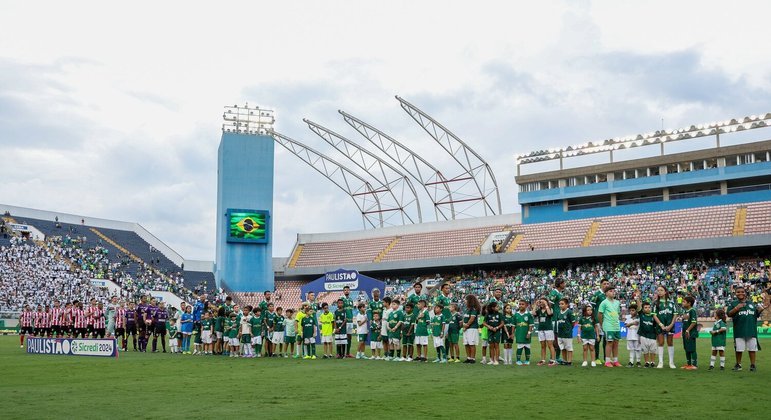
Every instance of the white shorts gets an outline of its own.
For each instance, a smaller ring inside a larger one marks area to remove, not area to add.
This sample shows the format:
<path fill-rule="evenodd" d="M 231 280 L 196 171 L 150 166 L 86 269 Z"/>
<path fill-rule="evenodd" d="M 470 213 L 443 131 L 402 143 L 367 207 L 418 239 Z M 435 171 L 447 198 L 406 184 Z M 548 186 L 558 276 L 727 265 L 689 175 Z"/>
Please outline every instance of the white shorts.
<path fill-rule="evenodd" d="M 383 327 L 381 327 L 381 336 L 385 339 L 387 338 L 389 330 L 388 332 L 387 322 L 383 322 Z"/>
<path fill-rule="evenodd" d="M 399 347 L 401 344 L 401 340 L 398 338 L 389 338 L 389 343 L 392 347 L 393 346 Z"/>
<path fill-rule="evenodd" d="M 376 341 L 374 340 L 370 342 L 370 346 L 372 350 L 381 349 L 383 348 L 383 343 L 380 341 Z"/>
<path fill-rule="evenodd" d="M 285 342 L 284 341 L 284 332 L 273 332 L 272 338 L 271 340 L 272 342 L 277 344 Z"/>
<path fill-rule="evenodd" d="M 251 344 L 256 345 L 261 345 L 263 337 L 260 335 L 258 336 L 253 336 L 251 339 Z"/>
<path fill-rule="evenodd" d="M 657 351 L 657 347 L 658 347 L 656 339 L 652 339 L 641 336 L 639 342 L 640 346 L 640 350 L 645 354 L 655 354 Z"/>
<path fill-rule="evenodd" d="M 570 338 L 558 338 L 558 343 L 561 350 L 572 351 L 573 351 L 573 340 Z"/>
<path fill-rule="evenodd" d="M 211 331 L 202 331 L 201 335 L 201 339 L 202 343 L 207 344 L 211 344 L 212 342 L 212 340 Z"/>
<path fill-rule="evenodd" d="M 463 333 L 463 346 L 475 346 L 479 344 L 479 330 L 475 328 L 466 329 Z"/>
<path fill-rule="evenodd" d="M 755 352 L 758 350 L 757 339 L 758 338 L 753 337 L 749 338 L 734 338 L 735 342 L 735 351 L 738 352 L 745 352 L 743 351 Z"/>
<path fill-rule="evenodd" d="M 518 343 L 517 345 L 517 349 L 530 348 L 531 348 L 531 344 L 525 343 Z"/>
<path fill-rule="evenodd" d="M 549 330 L 545 331 L 538 331 L 538 339 L 540 342 L 547 341 L 554 341 L 554 331 L 552 330 Z"/>
<path fill-rule="evenodd" d="M 414 340 L 414 344 L 417 345 L 423 345 L 427 346 L 428 344 L 428 336 L 415 336 Z"/>
<path fill-rule="evenodd" d="M 488 347 L 488 340 L 483 340 L 485 339 L 481 340 L 481 343 L 482 347 Z"/>
<path fill-rule="evenodd" d="M 237 338 L 229 338 L 229 342 L 231 346 L 239 346 L 240 344 L 239 339 Z"/>
<path fill-rule="evenodd" d="M 218 332 L 217 330 L 216 335 L 217 340 L 222 340 L 223 336 L 223 332 L 219 331 Z"/>
<path fill-rule="evenodd" d="M 715 346 L 711 347 L 711 350 L 714 351 L 725 351 L 725 347 L 724 346 L 714 347 Z"/>
<path fill-rule="evenodd" d="M 595 339 L 581 339 L 582 343 L 582 345 L 587 345 L 594 346 L 596 341 Z"/>
<path fill-rule="evenodd" d="M 332 335 L 322 335 L 321 339 L 321 343 L 331 343 L 334 341 Z"/>
<path fill-rule="evenodd" d="M 632 351 L 640 350 L 641 349 L 640 345 L 640 341 L 636 340 L 628 340 L 627 343 L 627 350 Z"/>
<path fill-rule="evenodd" d="M 442 337 L 433 337 L 433 344 L 435 348 L 442 347 L 444 344 L 444 338 Z"/>
<path fill-rule="evenodd" d="M 347 323 L 346 332 L 346 334 L 350 335 L 354 334 L 356 330 L 355 325 L 354 323 Z"/>
<path fill-rule="evenodd" d="M 311 345 L 316 343 L 315 337 L 312 337 L 308 338 L 304 338 L 303 341 L 304 344 L 311 344 Z"/>

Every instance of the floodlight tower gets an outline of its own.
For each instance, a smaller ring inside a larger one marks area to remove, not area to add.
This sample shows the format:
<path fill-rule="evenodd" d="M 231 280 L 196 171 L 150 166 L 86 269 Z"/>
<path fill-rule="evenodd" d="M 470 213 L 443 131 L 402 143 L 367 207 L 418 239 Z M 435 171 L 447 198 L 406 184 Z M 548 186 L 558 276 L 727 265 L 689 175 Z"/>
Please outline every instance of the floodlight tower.
<path fill-rule="evenodd" d="M 272 226 L 274 163 L 274 140 L 268 133 L 275 121 L 274 111 L 245 103 L 245 105 L 226 106 L 223 118 L 221 142 L 218 150 L 216 244 L 215 279 L 219 287 L 226 287 L 233 291 L 258 291 L 274 289 L 274 273 L 272 267 Z M 238 223 L 247 219 L 249 224 Z"/>

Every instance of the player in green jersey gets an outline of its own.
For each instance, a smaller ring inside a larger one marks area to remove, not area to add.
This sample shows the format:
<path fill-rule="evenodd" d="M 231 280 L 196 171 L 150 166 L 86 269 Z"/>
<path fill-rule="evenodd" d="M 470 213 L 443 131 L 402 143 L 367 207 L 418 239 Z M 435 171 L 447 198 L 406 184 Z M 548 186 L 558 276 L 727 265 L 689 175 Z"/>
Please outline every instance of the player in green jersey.
<path fill-rule="evenodd" d="M 605 294 L 604 292 L 609 283 L 609 279 L 602 279 L 598 290 L 596 290 L 589 301 L 593 308 L 593 315 L 595 319 L 595 324 L 598 324 L 598 312 L 599 306 L 604 299 L 605 301 Z M 599 331 L 599 337 L 602 339 L 596 341 L 594 347 L 594 353 L 596 358 L 595 363 L 598 364 L 602 364 L 600 356 L 604 349 L 606 344 L 603 331 Z"/>
<path fill-rule="evenodd" d="M 742 356 L 745 351 L 749 352 L 750 364 L 750 371 L 755 373 L 756 369 L 755 364 L 756 353 L 759 349 L 757 341 L 757 319 L 765 308 L 762 304 L 755 304 L 747 296 L 746 290 L 743 286 L 739 286 L 734 291 L 736 299 L 729 304 L 727 315 L 732 318 L 735 345 L 736 363 L 733 370 L 738 371 L 742 370 Z"/>
<path fill-rule="evenodd" d="M 404 319 L 402 335 L 402 353 L 403 357 L 399 361 L 412 361 L 414 346 L 415 330 L 417 313 L 415 311 L 414 305 L 408 301 L 404 306 Z"/>
<path fill-rule="evenodd" d="M 316 341 L 317 325 L 315 317 L 312 312 L 310 305 L 304 305 L 304 310 L 305 316 L 301 318 L 300 324 L 300 328 L 302 332 L 303 344 L 305 348 L 305 355 L 302 359 L 309 359 L 316 360 Z"/>
<path fill-rule="evenodd" d="M 387 327 L 389 342 L 389 356 L 390 360 L 396 360 L 401 359 L 401 355 L 395 355 L 396 349 L 401 349 L 401 340 L 402 328 L 405 319 L 403 311 L 399 309 L 399 299 L 394 299 L 391 303 L 391 311 L 388 315 L 387 323 Z"/>
<path fill-rule="evenodd" d="M 650 302 L 643 302 L 638 299 L 638 307 L 642 306 L 642 311 L 639 316 L 639 327 L 638 332 L 640 343 L 640 349 L 642 352 L 645 363 L 644 368 L 651 368 L 655 366 L 655 354 L 657 350 L 657 347 L 655 321 L 652 311 L 652 306 Z"/>
<path fill-rule="evenodd" d="M 444 345 L 450 347 L 445 347 L 445 351 L 449 351 L 449 361 L 456 363 L 460 362 L 459 342 L 462 320 L 462 316 L 459 312 L 459 308 L 457 304 L 453 303 L 450 306 L 450 317 L 444 317 L 445 307 L 442 308 L 442 317 L 443 317 L 445 332 L 444 330 L 445 341 Z M 441 304 L 437 304 L 437 306 L 441 306 Z"/>
<path fill-rule="evenodd" d="M 572 311 L 569 308 L 569 300 L 563 297 L 559 302 L 560 311 L 555 316 L 555 321 L 556 333 L 559 345 L 562 355 L 560 364 L 565 365 L 572 365 L 573 355 L 573 327 L 575 323 L 575 318 Z"/>
<path fill-rule="evenodd" d="M 230 357 L 239 357 L 239 348 L 238 335 L 239 325 L 237 319 L 237 312 L 231 312 L 230 318 L 226 320 L 226 327 L 228 331 L 228 335 L 230 347 Z"/>
<path fill-rule="evenodd" d="M 557 357 L 557 364 L 562 362 L 560 347 L 558 338 L 556 336 L 556 315 L 559 311 L 559 301 L 564 297 L 563 292 L 566 286 L 565 279 L 561 278 L 557 278 L 554 282 L 554 288 L 550 291 L 548 295 L 548 299 L 551 303 L 552 307 L 552 311 L 554 315 L 553 320 L 555 324 L 554 328 L 555 332 L 554 346 Z"/>
<path fill-rule="evenodd" d="M 201 330 L 203 346 L 203 354 L 213 354 L 212 337 L 213 333 L 214 323 L 209 312 L 204 312 L 203 317 L 201 321 Z"/>
<path fill-rule="evenodd" d="M 283 307 L 276 307 L 276 315 L 274 319 L 273 332 L 272 337 L 272 341 L 274 348 L 274 352 L 277 357 L 286 357 L 284 352 L 285 348 L 284 339 L 284 326 L 285 318 L 283 315 Z"/>
<path fill-rule="evenodd" d="M 620 303 L 615 297 L 615 287 L 611 285 L 606 288 L 606 299 L 600 304 L 599 311 L 599 323 L 606 336 L 607 343 L 605 351 L 605 367 L 622 367 L 618 360 L 618 347 L 620 339 Z"/>
<path fill-rule="evenodd" d="M 273 357 L 275 350 L 274 333 L 276 317 L 277 315 L 275 311 L 273 303 L 268 303 L 266 307 L 267 309 L 267 314 L 263 308 L 263 329 L 266 339 L 265 345 L 266 349 L 265 357 Z M 266 297 L 270 297 L 269 293 Z M 262 310 L 262 302 L 260 306 Z"/>
<path fill-rule="evenodd" d="M 502 342 L 504 346 L 503 355 L 504 365 L 511 365 L 513 362 L 513 348 L 512 350 L 515 334 L 514 336 L 515 319 L 513 310 L 510 304 L 505 304 L 503 314 Z"/>
<path fill-rule="evenodd" d="M 262 357 L 263 329 L 262 316 L 262 312 L 258 305 L 252 309 L 252 316 L 250 321 L 252 337 L 252 344 L 255 349 L 255 357 Z"/>
<path fill-rule="evenodd" d="M 381 312 L 374 312 L 372 315 L 372 319 L 370 322 L 370 339 L 371 355 L 371 359 L 375 360 L 379 360 L 383 359 L 382 354 L 383 344 L 381 335 L 382 325 Z"/>
<path fill-rule="evenodd" d="M 428 334 L 429 336 L 428 326 L 430 322 L 430 314 L 427 308 L 427 302 L 424 298 L 418 301 L 418 310 L 415 322 L 415 337 L 414 342 L 416 347 L 417 353 L 416 361 L 420 361 L 427 362 Z"/>
<path fill-rule="evenodd" d="M 720 370 L 725 370 L 725 351 L 727 330 L 726 321 L 726 314 L 724 309 L 721 308 L 716 310 L 715 315 L 715 322 L 711 331 L 710 330 L 711 338 L 711 344 L 712 350 L 709 370 L 713 370 L 715 366 L 716 356 L 720 355 Z"/>
<path fill-rule="evenodd" d="M 481 311 L 481 306 L 476 296 L 472 294 L 466 296 L 465 300 L 466 306 L 466 310 L 463 318 L 462 329 L 464 330 L 463 335 L 463 340 L 467 358 L 464 363 L 476 364 L 476 347 L 479 343 L 479 327 L 478 318 Z"/>
<path fill-rule="evenodd" d="M 582 367 L 587 367 L 590 362 L 592 367 L 596 367 L 595 354 L 595 345 L 599 338 L 597 322 L 593 314 L 593 304 L 587 304 L 582 309 L 582 314 L 578 321 L 580 330 L 580 337 L 583 348 L 583 358 Z"/>
<path fill-rule="evenodd" d="M 668 290 L 662 284 L 656 288 L 656 295 L 653 304 L 653 313 L 657 335 L 658 353 L 658 363 L 657 368 L 663 368 L 664 352 L 664 348 L 665 342 L 668 347 L 669 365 L 670 369 L 675 369 L 674 358 L 674 348 L 673 339 L 675 320 L 675 303 L 671 298 Z"/>
<path fill-rule="evenodd" d="M 419 300 L 424 300 L 428 301 L 428 296 L 422 293 L 423 287 L 422 283 L 419 281 L 414 284 L 412 288 L 414 293 L 409 295 L 407 298 L 407 302 L 413 303 L 413 308 L 417 308 Z"/>
<path fill-rule="evenodd" d="M 696 342 L 698 336 L 697 321 L 697 312 L 693 307 L 695 303 L 695 300 L 693 296 L 685 296 L 683 299 L 682 305 L 685 312 L 682 318 L 682 334 L 684 349 L 686 356 L 686 364 L 681 368 L 688 370 L 694 370 L 698 369 Z"/>
<path fill-rule="evenodd" d="M 444 346 L 445 340 L 444 338 L 446 321 L 442 314 L 444 308 L 439 304 L 435 305 L 433 310 L 434 314 L 430 321 L 431 329 L 431 333 L 433 337 L 433 342 L 437 356 L 433 363 L 447 363 L 447 351 Z"/>
<path fill-rule="evenodd" d="M 372 295 L 372 299 L 369 303 L 368 311 L 368 315 L 370 320 L 374 319 L 374 314 L 377 313 L 379 314 L 381 319 L 382 319 L 384 307 L 384 302 L 380 298 L 380 290 L 376 288 L 371 291 Z"/>
<path fill-rule="evenodd" d="M 527 310 L 528 303 L 525 299 L 520 299 L 517 312 L 514 315 L 514 329 L 513 333 L 517 345 L 516 358 L 517 356 L 516 365 L 530 365 L 531 345 L 531 337 L 535 322 L 534 315 Z M 521 359 L 524 353 L 524 361 Z"/>
<path fill-rule="evenodd" d="M 487 314 L 485 317 L 484 324 L 488 330 L 488 340 L 490 352 L 490 360 L 489 364 L 498 365 L 500 356 L 500 343 L 502 336 L 502 330 L 504 326 L 502 314 L 499 310 L 500 304 L 496 301 L 490 303 L 487 308 Z"/>
<path fill-rule="evenodd" d="M 555 338 L 553 329 L 554 327 L 553 318 L 554 314 L 551 306 L 549 302 L 545 297 L 541 297 L 535 304 L 533 308 L 533 315 L 536 321 L 536 327 L 541 350 L 541 359 L 538 363 L 539 367 L 547 364 L 546 360 L 547 350 L 548 349 L 549 358 L 548 365 L 553 366 L 557 365 L 554 343 Z"/>
<path fill-rule="evenodd" d="M 451 348 L 449 341 L 449 336 L 448 331 L 450 320 L 451 313 L 450 312 L 450 305 L 452 304 L 452 300 L 450 296 L 450 285 L 447 283 L 443 283 L 440 287 L 440 292 L 433 301 L 434 305 L 441 305 L 443 309 L 442 315 L 443 315 L 445 323 L 445 349 Z M 458 355 L 456 352 L 456 356 Z"/>

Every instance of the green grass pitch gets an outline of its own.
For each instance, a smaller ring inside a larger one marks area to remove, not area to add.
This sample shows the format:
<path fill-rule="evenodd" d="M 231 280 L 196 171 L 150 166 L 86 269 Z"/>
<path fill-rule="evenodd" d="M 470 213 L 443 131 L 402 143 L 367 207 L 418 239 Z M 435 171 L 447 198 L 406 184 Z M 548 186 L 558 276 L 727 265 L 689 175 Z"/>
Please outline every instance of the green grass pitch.
<path fill-rule="evenodd" d="M 766 350 L 758 353 L 758 373 L 749 373 L 747 359 L 742 372 L 731 372 L 734 352 L 727 350 L 727 371 L 707 371 L 709 360 L 709 340 L 699 339 L 699 371 L 661 369 L 512 366 L 494 366 L 358 360 L 233 359 L 219 356 L 189 356 L 127 352 L 116 359 L 31 355 L 19 348 L 17 336 L 0 337 L 0 417 L 4 419 L 81 418 L 233 418 L 247 416 L 264 419 L 283 418 L 416 418 L 433 417 L 474 418 L 685 418 L 768 418 L 766 403 L 771 382 L 771 358 Z M 682 343 L 676 340 L 678 366 L 684 363 Z M 621 362 L 627 363 L 625 345 L 622 341 Z M 771 340 L 761 340 L 762 347 L 771 346 Z"/>

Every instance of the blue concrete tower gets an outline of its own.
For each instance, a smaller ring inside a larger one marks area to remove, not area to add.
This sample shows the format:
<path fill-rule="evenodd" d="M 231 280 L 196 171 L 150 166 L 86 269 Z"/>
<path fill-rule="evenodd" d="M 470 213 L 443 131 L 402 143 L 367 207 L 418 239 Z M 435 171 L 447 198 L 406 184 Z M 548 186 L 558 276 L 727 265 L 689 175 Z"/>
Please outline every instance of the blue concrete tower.
<path fill-rule="evenodd" d="M 261 291 L 274 289 L 274 275 L 272 267 L 272 256 L 273 228 L 272 224 L 274 172 L 274 139 L 265 131 L 273 121 L 272 111 L 269 111 L 269 120 L 254 115 L 259 113 L 266 117 L 266 110 L 233 107 L 227 107 L 221 140 L 218 152 L 216 248 L 215 278 L 219 286 L 225 285 L 233 291 Z"/>

